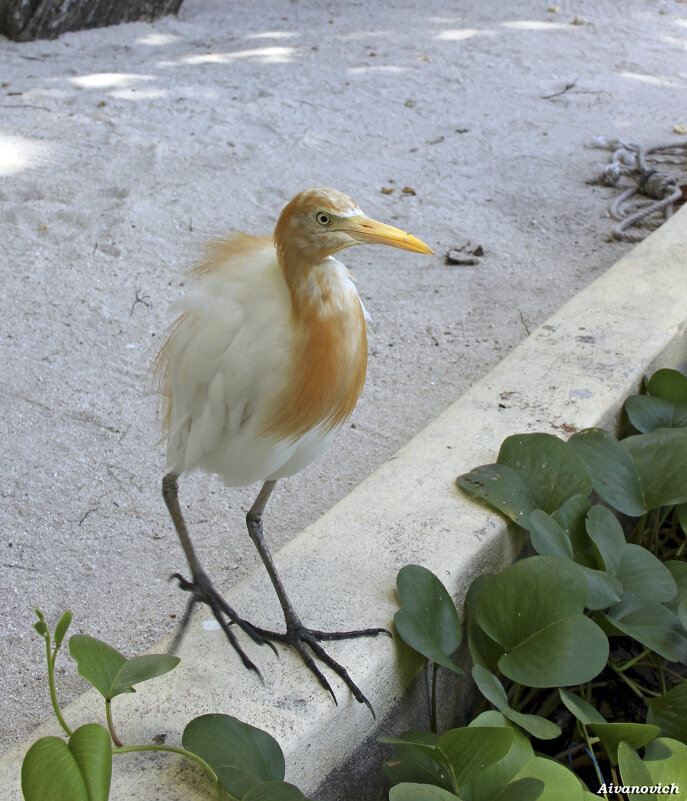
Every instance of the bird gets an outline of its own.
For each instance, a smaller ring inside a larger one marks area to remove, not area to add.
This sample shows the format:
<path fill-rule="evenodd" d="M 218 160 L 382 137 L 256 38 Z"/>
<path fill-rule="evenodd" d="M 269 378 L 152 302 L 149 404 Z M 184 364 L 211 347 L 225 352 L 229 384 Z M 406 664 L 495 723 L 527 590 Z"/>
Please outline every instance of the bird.
<path fill-rule="evenodd" d="M 178 586 L 191 594 L 170 651 L 176 651 L 196 604 L 206 603 L 246 668 L 261 674 L 236 637 L 235 626 L 260 645 L 268 644 L 277 654 L 275 643 L 292 646 L 337 704 L 332 688 L 316 659 L 340 677 L 357 701 L 373 708 L 345 669 L 326 652 L 321 642 L 390 633 L 382 627 L 332 633 L 306 628 L 295 610 L 279 576 L 263 532 L 262 514 L 277 481 L 299 472 L 321 455 L 354 409 L 365 383 L 367 360 L 367 314 L 348 269 L 333 256 L 343 249 L 368 242 L 431 255 L 434 251 L 417 238 L 394 227 L 368 218 L 350 197 L 332 188 L 316 187 L 299 193 L 282 209 L 271 237 L 236 232 L 210 242 L 201 261 L 191 268 L 192 288 L 177 304 L 176 317 L 151 367 L 161 396 L 163 437 L 166 441 L 167 469 L 162 481 L 162 494 L 188 563 L 191 579 L 174 573 Z M 197 555 L 181 511 L 177 484 L 181 474 L 197 469 L 218 476 L 228 486 L 248 486 L 261 481 L 261 489 L 246 516 L 247 530 L 267 570 L 283 612 L 286 632 L 269 631 L 242 619 L 214 588 Z"/>

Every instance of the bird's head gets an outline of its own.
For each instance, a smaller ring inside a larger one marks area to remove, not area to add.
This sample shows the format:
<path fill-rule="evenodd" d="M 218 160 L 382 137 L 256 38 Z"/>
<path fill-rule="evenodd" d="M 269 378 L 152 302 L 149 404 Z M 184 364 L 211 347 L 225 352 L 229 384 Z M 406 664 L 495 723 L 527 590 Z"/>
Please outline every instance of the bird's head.
<path fill-rule="evenodd" d="M 344 248 L 363 243 L 382 244 L 429 255 L 434 252 L 419 239 L 394 227 L 368 218 L 350 197 L 334 189 L 318 187 L 304 191 L 295 196 L 282 210 L 274 234 L 275 244 L 282 262 L 292 259 L 311 264 L 315 264 Z"/>

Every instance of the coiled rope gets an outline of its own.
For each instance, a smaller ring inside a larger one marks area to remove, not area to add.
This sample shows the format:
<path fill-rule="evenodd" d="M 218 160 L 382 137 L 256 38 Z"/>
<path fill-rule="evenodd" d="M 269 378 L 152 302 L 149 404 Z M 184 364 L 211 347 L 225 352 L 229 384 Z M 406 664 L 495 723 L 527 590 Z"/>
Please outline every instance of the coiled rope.
<path fill-rule="evenodd" d="M 649 161 L 687 165 L 687 142 L 665 144 L 647 147 L 621 139 L 607 139 L 599 136 L 593 143 L 594 147 L 612 151 L 611 161 L 601 169 L 597 176 L 588 182 L 608 186 L 617 186 L 623 178 L 629 178 L 634 184 L 626 189 L 610 204 L 609 211 L 613 218 L 620 221 L 613 230 L 613 238 L 623 241 L 636 242 L 641 241 L 643 235 L 626 231 L 631 227 L 658 213 L 667 219 L 672 215 L 675 203 L 683 198 L 683 193 L 677 178 L 652 166 Z M 636 199 L 640 195 L 646 199 Z"/>

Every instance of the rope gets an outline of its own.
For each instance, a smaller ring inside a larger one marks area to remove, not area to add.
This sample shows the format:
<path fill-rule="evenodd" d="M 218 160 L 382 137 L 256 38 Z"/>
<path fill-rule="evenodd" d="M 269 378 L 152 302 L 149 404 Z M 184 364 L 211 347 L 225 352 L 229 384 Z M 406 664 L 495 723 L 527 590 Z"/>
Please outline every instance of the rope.
<path fill-rule="evenodd" d="M 628 232 L 627 229 L 642 222 L 648 217 L 661 212 L 666 220 L 672 215 L 675 203 L 681 199 L 683 194 L 677 178 L 650 165 L 650 157 L 654 162 L 687 165 L 687 142 L 663 144 L 647 147 L 622 139 L 607 139 L 599 136 L 593 143 L 594 147 L 612 151 L 611 161 L 602 168 L 595 178 L 587 182 L 613 187 L 618 186 L 624 177 L 630 179 L 634 184 L 626 189 L 610 204 L 609 211 L 612 217 L 620 222 L 613 228 L 613 238 L 623 241 L 636 242 L 641 241 L 643 235 Z"/>

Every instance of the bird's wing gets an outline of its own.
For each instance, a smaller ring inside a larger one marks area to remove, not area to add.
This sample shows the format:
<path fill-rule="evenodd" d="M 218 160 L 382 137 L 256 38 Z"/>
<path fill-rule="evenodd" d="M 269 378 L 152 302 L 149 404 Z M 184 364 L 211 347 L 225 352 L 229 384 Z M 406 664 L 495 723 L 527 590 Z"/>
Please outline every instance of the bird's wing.
<path fill-rule="evenodd" d="M 177 305 L 179 317 L 161 351 L 156 368 L 168 400 L 168 462 L 174 469 L 187 470 L 201 462 L 204 456 L 220 448 L 228 448 L 232 440 L 261 408 L 278 391 L 285 350 L 289 348 L 288 294 L 271 245 L 263 240 L 259 246 L 251 236 L 248 248 L 243 250 L 227 242 L 221 259 L 196 271 L 199 282 Z M 216 243 L 215 254 L 221 253 Z"/>

